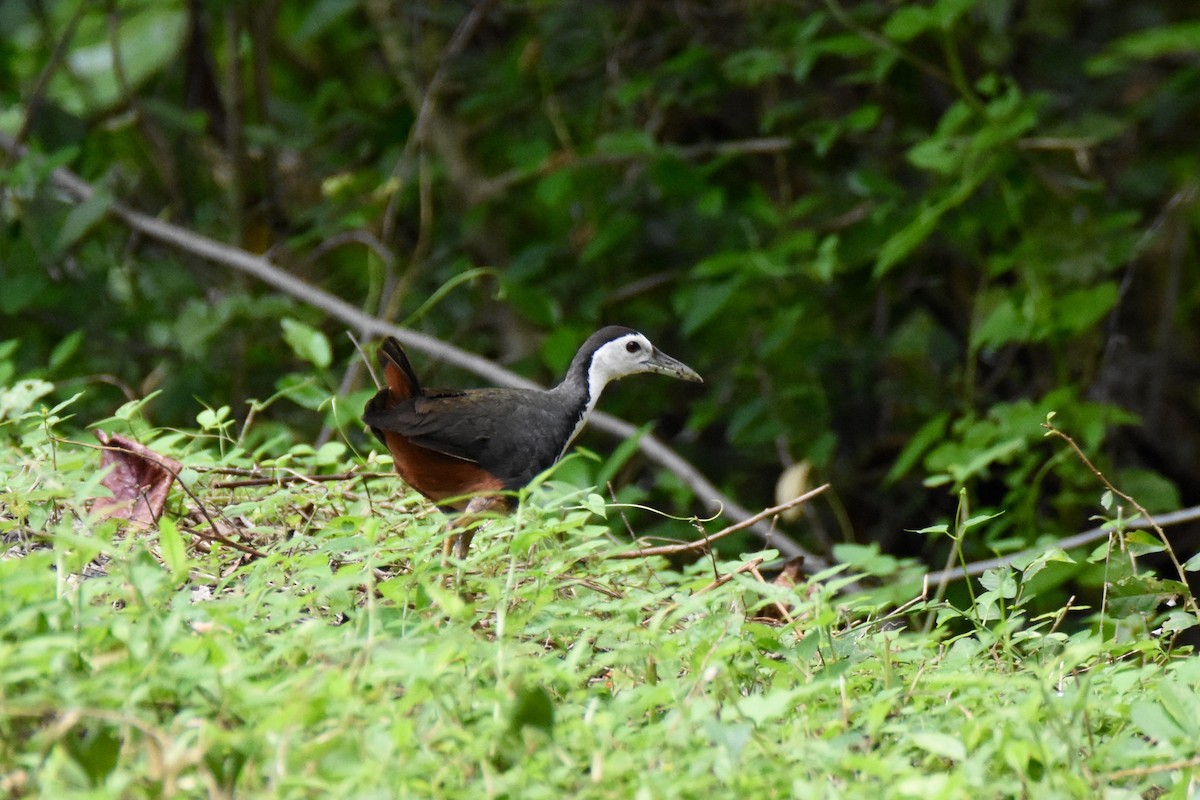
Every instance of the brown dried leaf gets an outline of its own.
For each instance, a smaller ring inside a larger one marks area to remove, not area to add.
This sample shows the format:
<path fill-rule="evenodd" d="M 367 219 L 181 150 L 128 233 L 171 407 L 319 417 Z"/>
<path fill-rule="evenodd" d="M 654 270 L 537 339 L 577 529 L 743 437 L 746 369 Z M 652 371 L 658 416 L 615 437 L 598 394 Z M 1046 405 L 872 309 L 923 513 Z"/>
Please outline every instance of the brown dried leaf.
<path fill-rule="evenodd" d="M 799 581 L 804 560 L 804 556 L 797 556 L 786 562 L 780 572 L 773 581 L 774 584 L 779 586 L 792 587 L 796 586 Z"/>
<path fill-rule="evenodd" d="M 153 525 L 162 514 L 172 481 L 182 467 L 180 463 L 162 455 L 127 437 L 98 430 L 95 435 L 104 446 L 101 456 L 101 467 L 113 466 L 101 483 L 113 493 L 113 498 L 95 497 L 92 510 L 106 518 L 113 517 L 127 519 L 140 525 Z"/>
<path fill-rule="evenodd" d="M 789 588 L 795 588 L 801 579 L 804 556 L 798 556 L 785 563 L 780 573 L 770 582 L 774 585 Z M 792 622 L 795 610 L 790 604 L 786 605 L 781 602 L 767 604 L 757 612 L 758 618 L 764 621 Z"/>

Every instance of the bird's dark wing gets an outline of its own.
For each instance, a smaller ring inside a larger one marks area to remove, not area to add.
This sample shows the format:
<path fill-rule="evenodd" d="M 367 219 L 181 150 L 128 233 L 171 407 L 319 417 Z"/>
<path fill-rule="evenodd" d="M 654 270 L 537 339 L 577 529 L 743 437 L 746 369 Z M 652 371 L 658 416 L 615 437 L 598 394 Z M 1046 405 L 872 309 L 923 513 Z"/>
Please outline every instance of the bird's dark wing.
<path fill-rule="evenodd" d="M 370 427 L 399 434 L 418 446 L 477 463 L 511 488 L 517 488 L 553 463 L 574 423 L 546 399 L 548 393 L 516 389 L 479 389 L 460 392 L 426 391 L 425 395 L 400 403 L 389 409 L 369 408 L 363 418 Z"/>

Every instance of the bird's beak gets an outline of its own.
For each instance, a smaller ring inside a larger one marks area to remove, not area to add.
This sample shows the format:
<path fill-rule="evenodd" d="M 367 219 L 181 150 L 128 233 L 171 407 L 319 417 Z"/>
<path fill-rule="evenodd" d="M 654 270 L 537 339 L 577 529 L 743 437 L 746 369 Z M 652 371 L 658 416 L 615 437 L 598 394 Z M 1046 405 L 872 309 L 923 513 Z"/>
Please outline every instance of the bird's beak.
<path fill-rule="evenodd" d="M 655 349 L 649 358 L 642 363 L 646 371 L 658 373 L 693 382 L 703 382 L 701 376 L 691 368 L 679 361 Z"/>

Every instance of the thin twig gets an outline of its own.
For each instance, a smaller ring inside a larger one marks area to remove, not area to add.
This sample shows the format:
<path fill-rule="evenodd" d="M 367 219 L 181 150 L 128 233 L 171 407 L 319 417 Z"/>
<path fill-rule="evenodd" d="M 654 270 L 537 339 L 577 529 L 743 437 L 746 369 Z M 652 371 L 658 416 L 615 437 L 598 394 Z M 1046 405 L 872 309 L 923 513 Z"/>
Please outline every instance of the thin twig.
<path fill-rule="evenodd" d="M 730 572 L 719 576 L 707 585 L 693 593 L 690 597 L 695 597 L 717 588 L 732 580 L 735 575 L 757 569 L 766 559 L 760 557 L 756 557 L 734 569 Z M 669 615 L 680 607 L 680 603 L 676 602 L 666 607 L 662 612 L 662 616 Z"/>
<path fill-rule="evenodd" d="M 1200 755 L 1192 758 L 1161 764 L 1123 769 L 1108 773 L 1107 780 L 1117 780 L 1132 777 L 1140 777 L 1163 772 L 1169 772 L 1196 767 L 1200 767 Z"/>
<path fill-rule="evenodd" d="M 361 472 L 354 470 L 349 470 L 341 473 L 326 475 L 314 475 L 292 474 L 276 476 L 265 476 L 238 480 L 217 482 L 213 484 L 211 488 L 218 489 L 225 489 L 262 486 L 278 486 L 300 482 L 313 484 L 323 482 L 344 481 L 360 479 L 365 480 L 390 477 L 392 473 L 374 472 Z"/>
<path fill-rule="evenodd" d="M 823 484 L 785 503 L 771 507 L 725 528 L 717 533 L 695 541 L 612 553 L 605 556 L 606 559 L 628 559 L 662 555 L 669 555 L 707 549 L 713 542 L 739 531 L 752 526 L 764 519 L 777 515 L 791 508 L 806 502 L 826 490 L 830 484 Z"/>
<path fill-rule="evenodd" d="M 208 541 L 215 541 L 247 554 L 256 558 L 266 558 L 266 554 L 254 547 L 243 544 L 220 533 L 215 529 L 207 531 L 197 528 L 184 528 L 187 532 L 196 537 Z M 213 520 L 209 519 L 210 525 Z"/>

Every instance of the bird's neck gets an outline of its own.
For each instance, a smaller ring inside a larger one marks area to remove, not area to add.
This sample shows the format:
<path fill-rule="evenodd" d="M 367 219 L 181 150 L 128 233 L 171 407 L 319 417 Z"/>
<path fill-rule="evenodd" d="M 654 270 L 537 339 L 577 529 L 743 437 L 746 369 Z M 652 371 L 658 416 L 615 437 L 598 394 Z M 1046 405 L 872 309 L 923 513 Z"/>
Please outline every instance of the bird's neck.
<path fill-rule="evenodd" d="M 551 391 L 559 400 L 574 422 L 574 426 L 562 449 L 562 455 L 584 426 L 609 379 L 606 375 L 577 358 L 572 364 L 562 382 Z"/>

